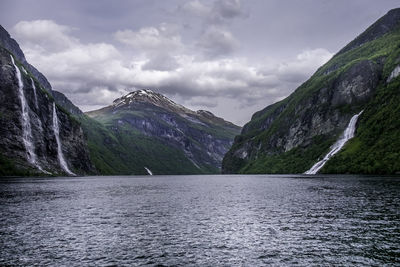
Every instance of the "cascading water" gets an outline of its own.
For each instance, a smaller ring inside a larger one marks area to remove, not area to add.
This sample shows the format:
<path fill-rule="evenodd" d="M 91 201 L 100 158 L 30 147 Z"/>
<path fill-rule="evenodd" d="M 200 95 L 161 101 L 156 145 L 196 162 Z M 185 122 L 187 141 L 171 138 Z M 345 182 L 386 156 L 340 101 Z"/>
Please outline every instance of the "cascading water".
<path fill-rule="evenodd" d="M 148 173 L 149 175 L 153 175 L 152 171 L 146 167 L 144 167 Z"/>
<path fill-rule="evenodd" d="M 24 67 L 23 66 L 21 67 L 23 71 L 25 74 L 26 76 L 28 73 Z"/>
<path fill-rule="evenodd" d="M 55 136 L 57 144 L 58 157 L 61 167 L 70 175 L 77 175 L 70 171 L 66 162 L 63 154 L 62 149 L 61 143 L 59 135 L 59 123 L 57 114 L 56 109 L 55 103 L 53 101 L 53 129 Z"/>
<path fill-rule="evenodd" d="M 354 137 L 354 135 L 358 118 L 361 114 L 364 111 L 361 111 L 361 112 L 353 116 L 350 121 L 341 138 L 334 144 L 329 152 L 323 159 L 319 161 L 315 164 L 309 170 L 304 173 L 306 174 L 315 174 L 325 165 L 328 160 L 343 148 L 347 141 Z"/>
<path fill-rule="evenodd" d="M 37 155 L 35 154 L 35 150 L 33 141 L 32 132 L 29 114 L 29 109 L 24 93 L 23 87 L 24 87 L 20 70 L 15 64 L 13 56 L 10 55 L 12 63 L 15 69 L 18 82 L 19 97 L 21 102 L 21 111 L 22 131 L 23 131 L 22 135 L 23 141 L 27 154 L 27 158 L 28 162 L 35 166 L 40 170 L 43 171 L 37 162 Z"/>
<path fill-rule="evenodd" d="M 32 78 L 29 79 L 31 79 L 31 84 L 33 89 L 35 104 L 37 110 L 38 108 L 38 104 L 37 95 L 36 88 L 34 82 Z"/>

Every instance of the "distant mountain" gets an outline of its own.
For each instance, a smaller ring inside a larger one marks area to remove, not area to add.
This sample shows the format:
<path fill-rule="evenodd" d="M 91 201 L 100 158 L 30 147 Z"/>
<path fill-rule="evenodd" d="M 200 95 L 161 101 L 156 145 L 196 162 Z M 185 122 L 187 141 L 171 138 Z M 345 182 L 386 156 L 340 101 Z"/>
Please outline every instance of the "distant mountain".
<path fill-rule="evenodd" d="M 254 114 L 250 122 L 245 125 L 240 135 L 236 137 L 232 147 L 223 160 L 223 173 L 304 173 L 320 160 L 319 164 L 328 159 L 323 167 L 314 169 L 324 173 L 384 173 L 391 174 L 400 172 L 400 82 L 400 9 L 394 9 L 389 12 L 341 50 L 328 62 L 323 66 L 307 81 L 298 88 L 289 97 Z M 355 138 L 344 138 L 345 129 L 347 134 L 355 130 Z M 341 142 L 350 139 L 342 148 Z M 329 151 L 336 153 L 326 156 Z M 341 147 L 339 152 L 332 150 Z"/>
<path fill-rule="evenodd" d="M 184 174 L 219 173 L 223 156 L 228 150 L 232 144 L 234 136 L 239 133 L 240 127 L 215 116 L 210 112 L 202 110 L 193 111 L 175 103 L 166 97 L 150 90 L 138 90 L 115 100 L 112 105 L 98 110 L 85 113 L 91 118 L 98 121 L 86 127 L 83 121 L 83 126 L 88 134 L 89 145 L 96 167 L 103 173 L 146 174 L 148 168 L 155 174 Z M 94 132 L 93 127 L 98 128 Z"/>
<path fill-rule="evenodd" d="M 89 153 L 80 123 L 55 101 L 50 83 L 39 71 L 27 62 L 23 53 L 16 41 L 12 39 L 5 29 L 0 26 L 0 175 L 79 175 L 97 173 L 90 159 Z"/>

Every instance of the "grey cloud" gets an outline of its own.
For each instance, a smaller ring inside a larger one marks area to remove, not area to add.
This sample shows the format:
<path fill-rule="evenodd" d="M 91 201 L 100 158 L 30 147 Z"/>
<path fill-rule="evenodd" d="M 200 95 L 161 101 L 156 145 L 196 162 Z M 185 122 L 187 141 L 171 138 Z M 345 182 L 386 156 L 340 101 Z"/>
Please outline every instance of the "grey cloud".
<path fill-rule="evenodd" d="M 171 71 L 175 70 L 180 66 L 176 59 L 171 56 L 167 54 L 158 53 L 150 58 L 142 67 L 143 70 L 148 70 L 167 71 Z"/>
<path fill-rule="evenodd" d="M 208 3 L 203 1 L 196 0 L 192 1 L 189 1 L 178 7 L 178 12 L 185 12 L 195 16 L 201 19 L 203 23 L 209 25 L 227 23 L 236 18 L 240 17 L 244 18 L 248 15 L 244 11 L 240 0 L 217 0 L 212 3 Z"/>
<path fill-rule="evenodd" d="M 206 97 L 192 97 L 191 99 L 184 104 L 186 104 L 192 106 L 198 106 L 202 107 L 213 108 L 217 107 L 218 103 L 219 102 L 215 99 L 211 99 Z"/>
<path fill-rule="evenodd" d="M 215 26 L 210 26 L 204 33 L 201 37 L 199 41 L 196 45 L 203 50 L 204 54 L 209 57 L 213 58 L 215 57 L 229 55 L 239 46 L 238 42 L 229 31 L 220 28 Z"/>
<path fill-rule="evenodd" d="M 231 19 L 237 17 L 243 16 L 244 14 L 241 4 L 240 0 L 219 0 L 215 2 L 215 7 L 216 13 L 220 15 L 222 17 L 227 19 Z"/>
<path fill-rule="evenodd" d="M 164 50 L 171 51 L 180 49 L 182 47 L 181 38 L 178 32 L 177 26 L 163 23 L 156 27 L 153 26 L 140 28 L 138 31 L 133 31 L 129 29 L 123 30 L 118 30 L 114 35 L 115 39 L 120 42 L 131 46 L 139 50 L 147 52 L 157 50 Z"/>
<path fill-rule="evenodd" d="M 44 50 L 54 52 L 62 50 L 76 45 L 78 40 L 68 35 L 73 29 L 69 26 L 56 24 L 53 20 L 37 20 L 35 21 L 21 21 L 16 24 L 12 30 L 16 38 L 22 40 L 30 46 L 38 46 Z"/>
<path fill-rule="evenodd" d="M 201 18 L 207 18 L 210 16 L 211 12 L 211 7 L 198 0 L 193 1 L 186 2 L 182 5 L 180 6 L 178 6 L 178 12 L 188 12 L 189 14 L 197 16 Z"/>

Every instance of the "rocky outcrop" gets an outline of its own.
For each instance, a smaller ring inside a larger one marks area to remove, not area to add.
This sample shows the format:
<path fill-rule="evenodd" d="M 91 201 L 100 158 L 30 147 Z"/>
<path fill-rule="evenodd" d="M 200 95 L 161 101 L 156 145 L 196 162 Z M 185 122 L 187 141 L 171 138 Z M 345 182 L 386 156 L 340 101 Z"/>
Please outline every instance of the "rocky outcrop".
<path fill-rule="evenodd" d="M 244 172 L 249 173 L 285 173 L 304 172 L 316 162 L 342 134 L 351 117 L 370 105 L 385 93 L 384 87 L 398 76 L 396 68 L 399 57 L 397 48 L 400 44 L 398 39 L 400 20 L 400 8 L 391 11 L 356 39 L 344 48 L 293 93 L 289 97 L 254 114 L 251 121 L 245 125 L 240 135 L 236 137 L 232 148 L 226 155 L 223 162 L 223 172 L 228 173 Z M 363 113 L 361 123 L 367 119 L 368 113 Z"/>
<path fill-rule="evenodd" d="M 54 99 L 50 92 L 51 86 L 47 85 L 47 90 L 39 80 L 46 81 L 45 77 L 27 63 L 17 43 L 12 39 L 8 40 L 3 28 L 0 29 L 1 44 L 8 44 L 7 49 L 0 46 L 0 136 L 0 152 L 3 164 L 6 160 L 8 165 L 12 165 L 18 174 L 53 175 L 67 174 L 60 165 L 53 121 L 53 107 Z M 60 129 L 59 133 L 62 152 L 70 169 L 77 174 L 86 174 L 96 172 L 90 160 L 89 154 L 83 132 L 79 122 L 57 104 L 56 109 Z M 5 173 L 0 169 L 0 173 L 9 175 L 14 173 Z M 12 51 L 16 52 L 15 56 Z"/>

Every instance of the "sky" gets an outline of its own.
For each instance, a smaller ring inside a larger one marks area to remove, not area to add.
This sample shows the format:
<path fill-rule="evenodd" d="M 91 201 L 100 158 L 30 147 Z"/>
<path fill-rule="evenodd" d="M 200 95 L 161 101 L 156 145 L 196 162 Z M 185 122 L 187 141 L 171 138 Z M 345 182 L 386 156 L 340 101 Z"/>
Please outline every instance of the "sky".
<path fill-rule="evenodd" d="M 241 126 L 250 120 L 253 113 L 275 102 L 285 98 L 344 46 L 391 9 L 400 6 L 397 0 L 207 0 L 36 0 L 0 0 L 0 23 L 20 45 L 28 61 L 46 76 L 55 90 L 62 92 L 76 105 L 84 111 L 94 110 L 111 104 L 114 99 L 138 89 L 149 89 L 167 96 L 176 102 L 194 110 L 202 109 L 211 111 L 216 115 Z"/>

